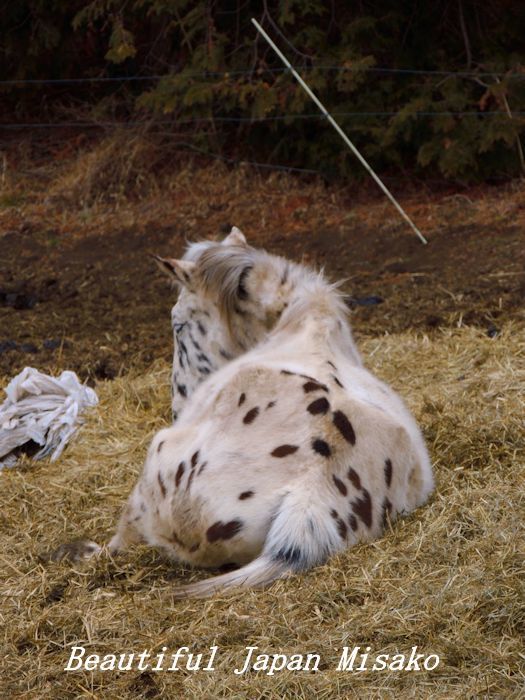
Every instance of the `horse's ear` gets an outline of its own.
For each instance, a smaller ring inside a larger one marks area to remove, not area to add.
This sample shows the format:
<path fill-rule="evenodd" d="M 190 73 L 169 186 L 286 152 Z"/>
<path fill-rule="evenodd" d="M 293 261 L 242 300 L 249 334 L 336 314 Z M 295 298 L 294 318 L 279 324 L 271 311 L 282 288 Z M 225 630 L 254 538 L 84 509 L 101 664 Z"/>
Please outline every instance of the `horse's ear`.
<path fill-rule="evenodd" d="M 246 238 L 242 232 L 237 226 L 233 226 L 230 233 L 228 235 L 222 242 L 222 245 L 236 245 L 247 246 L 247 242 Z"/>
<path fill-rule="evenodd" d="M 194 262 L 170 258 L 163 258 L 154 254 L 154 257 L 160 269 L 180 284 L 186 287 L 191 287 L 196 265 Z"/>

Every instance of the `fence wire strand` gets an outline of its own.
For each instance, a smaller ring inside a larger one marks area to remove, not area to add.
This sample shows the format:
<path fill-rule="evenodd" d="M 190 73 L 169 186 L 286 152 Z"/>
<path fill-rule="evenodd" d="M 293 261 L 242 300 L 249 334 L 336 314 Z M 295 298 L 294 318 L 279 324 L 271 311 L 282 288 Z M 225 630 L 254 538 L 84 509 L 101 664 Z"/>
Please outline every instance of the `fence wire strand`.
<path fill-rule="evenodd" d="M 282 68 L 260 67 L 247 69 L 216 71 L 212 70 L 204 71 L 188 71 L 149 75 L 79 77 L 63 78 L 27 79 L 23 78 L 0 80 L 0 85 L 10 86 L 68 84 L 110 83 L 115 82 L 134 82 L 157 81 L 176 77 L 180 75 L 187 77 L 201 77 L 205 78 L 241 76 L 246 75 L 256 76 L 267 73 L 274 74 L 288 73 L 288 68 Z M 308 66 L 296 67 L 296 70 L 306 71 L 366 73 L 409 75 L 424 75 L 444 77 L 457 77 L 473 79 L 478 78 L 495 78 L 518 79 L 525 80 L 525 72 L 493 72 L 430 70 L 407 68 L 369 67 L 325 65 L 310 65 Z"/>
<path fill-rule="evenodd" d="M 214 123 L 221 123 L 254 124 L 298 119 L 299 120 L 325 120 L 324 115 L 317 113 L 309 113 L 305 114 L 287 114 L 264 117 L 229 117 L 218 115 L 213 116 L 154 121 L 153 124 L 174 126 L 184 125 Z M 503 116 L 508 119 L 508 114 L 504 111 L 488 111 L 430 112 L 415 112 L 411 113 L 404 110 L 399 111 L 359 112 L 333 112 L 332 116 L 340 118 L 358 118 L 395 117 L 401 115 L 407 118 L 432 117 L 476 117 Z M 153 123 L 149 120 L 107 121 L 83 121 L 75 122 L 71 121 L 55 122 L 0 123 L 0 129 L 7 129 L 11 130 L 57 128 L 107 128 L 116 127 L 125 128 Z M 525 112 L 513 112 L 511 116 L 518 118 L 525 117 Z"/>

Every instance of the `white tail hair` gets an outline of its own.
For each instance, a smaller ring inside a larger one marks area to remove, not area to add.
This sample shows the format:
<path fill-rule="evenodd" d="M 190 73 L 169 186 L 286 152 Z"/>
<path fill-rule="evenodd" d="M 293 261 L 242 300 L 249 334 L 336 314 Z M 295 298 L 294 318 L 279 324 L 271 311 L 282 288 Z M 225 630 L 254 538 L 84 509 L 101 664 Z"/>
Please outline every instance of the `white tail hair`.
<path fill-rule="evenodd" d="M 175 599 L 208 597 L 219 591 L 240 587 L 246 588 L 263 587 L 278 579 L 290 574 L 309 569 L 324 562 L 334 553 L 342 548 L 336 520 L 326 517 L 326 506 L 319 491 L 322 484 L 313 484 L 306 490 L 303 478 L 301 488 L 296 491 L 286 491 L 272 520 L 261 555 L 251 562 L 237 570 L 178 588 L 174 592 Z"/>

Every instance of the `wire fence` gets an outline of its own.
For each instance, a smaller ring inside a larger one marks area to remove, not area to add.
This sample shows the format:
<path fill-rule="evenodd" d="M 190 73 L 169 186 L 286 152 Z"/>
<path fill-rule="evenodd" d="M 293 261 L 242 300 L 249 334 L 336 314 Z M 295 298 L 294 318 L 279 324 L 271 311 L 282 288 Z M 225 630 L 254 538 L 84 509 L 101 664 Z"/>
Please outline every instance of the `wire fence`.
<path fill-rule="evenodd" d="M 287 67 L 270 68 L 268 67 L 258 68 L 253 67 L 248 69 L 225 71 L 187 71 L 160 75 L 98 76 L 70 78 L 26 79 L 16 79 L 0 80 L 0 86 L 13 86 L 17 87 L 32 86 L 138 82 L 156 81 L 173 78 L 179 75 L 208 78 L 227 77 L 268 73 L 280 74 L 290 72 Z M 489 72 L 428 70 L 408 68 L 371 67 L 326 65 L 312 65 L 301 67 L 302 71 L 314 71 L 375 73 L 409 75 L 432 75 L 442 77 L 455 77 L 474 78 L 491 77 L 498 80 L 504 78 L 525 80 L 525 68 L 520 72 Z M 349 118 L 391 118 L 401 115 L 416 118 L 460 117 L 486 117 L 498 115 L 509 117 L 509 113 L 503 110 L 439 111 L 425 111 L 409 112 L 405 109 L 396 111 L 374 111 L 332 112 L 333 116 L 344 119 Z M 317 112 L 312 114 L 285 114 L 262 117 L 213 115 L 208 117 L 177 119 L 176 124 L 194 124 L 210 122 L 219 123 L 254 123 L 277 122 L 296 119 L 303 120 L 317 120 L 325 118 Z M 114 126 L 136 126 L 144 122 L 135 120 L 109 122 L 111 121 L 88 121 L 70 122 L 0 123 L 0 128 L 5 129 L 88 128 L 104 128 Z M 512 112 L 512 117 L 525 117 L 525 112 Z M 155 122 L 161 124 L 173 124 L 175 120 Z"/>
<path fill-rule="evenodd" d="M 276 163 L 265 163 L 244 158 L 234 158 L 225 156 L 222 154 L 204 149 L 186 141 L 177 140 L 174 144 L 174 148 L 178 151 L 195 153 L 202 156 L 231 165 L 248 166 L 257 170 L 283 172 L 317 176 L 323 176 L 323 172 L 318 169 L 303 168 Z M 446 179 L 426 178 L 420 181 L 416 179 L 406 176 L 382 175 L 382 178 L 393 183 L 400 183 L 404 184 L 416 181 L 421 185 L 428 184 L 443 185 L 447 183 Z M 494 175 L 490 177 L 490 181 L 499 182 L 505 182 L 509 180 L 508 176 L 500 175 L 502 176 Z M 151 133 L 158 135 L 168 137 L 174 137 L 173 132 L 167 132 L 159 130 L 155 130 Z M 457 182 L 458 187 L 467 187 Z"/>
<path fill-rule="evenodd" d="M 158 81 L 184 75 L 184 77 L 203 77 L 207 78 L 220 77 L 236 77 L 246 75 L 258 75 L 266 73 L 279 74 L 290 72 L 288 68 L 252 67 L 238 70 L 218 71 L 214 70 L 173 72 L 165 74 L 121 76 L 104 76 L 37 79 L 12 79 L 0 80 L 0 85 L 10 86 L 68 84 Z M 295 68 L 301 71 L 368 73 L 448 77 L 456 77 L 472 79 L 481 78 L 489 78 L 525 80 L 525 68 L 521 71 L 500 72 L 496 71 L 459 71 L 431 70 L 406 68 L 370 67 L 323 65 L 308 65 Z"/>
<path fill-rule="evenodd" d="M 266 73 L 280 74 L 291 72 L 287 67 L 253 67 L 240 70 L 222 71 L 192 71 L 174 72 L 158 75 L 96 76 L 67 78 L 27 79 L 14 79 L 0 80 L 0 86 L 27 87 L 33 86 L 139 82 L 158 81 L 166 79 L 175 78 L 179 75 L 208 78 L 229 77 L 246 75 L 257 76 Z M 502 78 L 525 80 L 525 70 L 514 72 L 447 71 L 443 70 L 404 68 L 327 65 L 309 65 L 301 67 L 301 71 L 372 73 L 407 75 L 473 78 L 491 77 L 498 80 Z M 439 111 L 422 111 L 410 112 L 404 109 L 396 111 L 358 111 L 332 112 L 333 116 L 341 119 L 376 118 L 393 118 L 401 115 L 413 118 L 465 117 L 475 117 L 482 118 L 499 115 L 509 118 L 509 113 L 503 110 Z M 311 114 L 283 114 L 264 117 L 212 115 L 208 117 L 199 117 L 155 122 L 162 125 L 187 125 L 212 122 L 217 123 L 245 123 L 249 124 L 286 121 L 295 119 L 300 120 L 323 120 L 324 116 L 318 112 Z M 121 121 L 93 121 L 77 121 L 21 123 L 0 123 L 0 128 L 9 130 L 66 128 L 100 128 L 136 126 L 145 123 L 137 120 Z M 512 118 L 520 118 L 525 116 L 525 112 L 517 111 L 512 113 Z"/>
<path fill-rule="evenodd" d="M 25 129 L 71 128 L 105 128 L 118 127 L 125 128 L 153 123 L 157 125 L 169 126 L 215 123 L 243 123 L 252 124 L 284 121 L 289 120 L 323 120 L 327 118 L 320 113 L 296 114 L 289 113 L 280 115 L 264 117 L 233 117 L 217 115 L 206 117 L 201 117 L 165 120 L 153 120 L 149 119 L 120 121 L 78 121 L 11 123 L 0 123 L 0 129 L 20 130 Z M 390 118 L 399 116 L 415 118 L 432 117 L 477 117 L 482 118 L 499 115 L 509 119 L 509 114 L 504 110 L 490 111 L 452 111 L 434 112 L 430 111 L 410 112 L 400 110 L 398 111 L 359 112 L 331 112 L 333 118 L 367 118 L 386 117 Z M 512 118 L 525 117 L 525 112 L 512 112 Z"/>
<path fill-rule="evenodd" d="M 264 163 L 243 159 L 236 159 L 203 149 L 187 142 L 177 142 L 177 148 L 194 152 L 231 165 L 247 165 L 259 169 L 308 174 L 317 175 L 321 174 L 319 170 L 295 167 L 272 163 Z"/>
<path fill-rule="evenodd" d="M 175 136 L 173 132 L 160 132 L 157 127 L 171 127 L 226 123 L 251 125 L 298 120 L 307 121 L 321 121 L 327 119 L 323 114 L 316 113 L 289 113 L 263 117 L 212 115 L 206 117 L 159 119 L 102 120 L 80 121 L 0 123 L 0 130 L 9 131 L 67 129 L 94 129 L 129 128 L 148 125 L 157 129 L 154 133 Z M 0 87 L 26 87 L 115 83 L 152 82 L 172 79 L 178 76 L 212 79 L 249 76 L 258 78 L 265 74 L 280 74 L 291 73 L 288 67 L 252 67 L 241 70 L 217 71 L 188 71 L 149 75 L 98 76 L 36 79 L 12 79 L 0 80 Z M 471 79 L 491 78 L 497 82 L 502 79 L 525 80 L 525 70 L 501 72 L 489 71 L 454 71 L 406 68 L 318 65 L 310 64 L 297 69 L 302 72 L 363 73 L 408 76 L 433 76 L 441 78 L 453 77 Z M 347 111 L 333 112 L 332 116 L 340 120 L 376 119 L 374 118 L 393 119 L 399 116 L 415 119 L 427 119 L 448 117 L 457 118 L 484 118 L 501 116 L 507 119 L 518 120 L 525 116 L 524 111 L 515 111 L 510 115 L 506 110 L 434 111 L 409 111 L 405 108 L 397 111 Z M 318 170 L 276 164 L 234 159 L 205 150 L 187 142 L 179 142 L 176 146 L 230 164 L 246 164 L 257 168 L 311 174 L 319 174 Z"/>

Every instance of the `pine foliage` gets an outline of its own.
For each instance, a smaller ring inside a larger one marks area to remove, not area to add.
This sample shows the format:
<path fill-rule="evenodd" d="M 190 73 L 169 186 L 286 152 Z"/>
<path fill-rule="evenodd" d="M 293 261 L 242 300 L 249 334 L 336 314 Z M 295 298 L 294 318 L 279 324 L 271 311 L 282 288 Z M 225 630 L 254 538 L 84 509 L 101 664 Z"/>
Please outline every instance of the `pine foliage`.
<path fill-rule="evenodd" d="M 236 157 L 265 159 L 334 174 L 361 176 L 363 172 L 332 129 L 317 116 L 317 110 L 249 21 L 252 16 L 262 23 L 376 169 L 383 171 L 406 171 L 463 180 L 524 174 L 522 142 L 525 126 L 525 4 L 517 0 L 459 0 L 424 3 L 415 0 L 356 2 L 309 0 L 99 0 L 22 0 L 8 4 L 0 22 L 0 30 L 6 39 L 0 59 L 5 78 L 63 78 L 83 76 L 163 76 L 156 80 L 104 86 L 104 94 L 94 88 L 82 96 L 94 102 L 110 96 L 119 103 L 119 114 L 162 121 L 166 131 L 183 132 L 213 150 Z M 41 101 L 15 87 L 4 87 L 7 97 L 19 107 Z"/>

